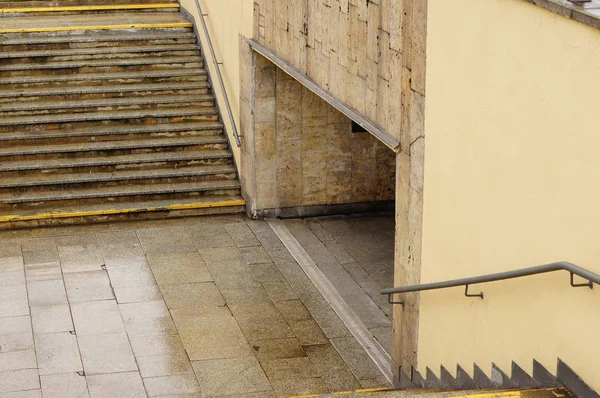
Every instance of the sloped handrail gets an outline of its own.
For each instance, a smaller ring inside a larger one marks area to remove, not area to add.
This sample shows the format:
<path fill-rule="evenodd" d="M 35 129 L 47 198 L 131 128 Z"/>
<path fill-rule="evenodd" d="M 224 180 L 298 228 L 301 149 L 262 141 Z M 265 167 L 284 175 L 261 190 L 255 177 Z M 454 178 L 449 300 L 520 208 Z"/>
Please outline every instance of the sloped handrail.
<path fill-rule="evenodd" d="M 207 26 L 205 19 L 206 14 L 203 13 L 199 0 L 195 0 L 195 4 L 198 12 L 202 28 L 208 44 L 208 48 L 215 68 L 220 88 L 223 94 L 225 105 L 232 128 L 232 133 L 236 143 L 237 147 L 241 147 L 241 142 L 229 100 L 220 69 L 220 64 L 217 59 Z"/>
<path fill-rule="evenodd" d="M 547 264 L 514 270 L 503 272 L 479 276 L 457 279 L 438 282 L 389 288 L 379 291 L 383 295 L 388 295 L 389 302 L 393 304 L 403 304 L 402 300 L 394 302 L 392 299 L 394 294 L 415 292 L 448 288 L 461 286 L 465 286 L 465 295 L 468 297 L 479 297 L 483 299 L 483 293 L 475 294 L 469 294 L 468 289 L 470 285 L 497 281 L 517 278 L 564 270 L 570 272 L 570 283 L 572 287 L 586 287 L 593 288 L 594 283 L 600 285 L 600 275 L 594 273 L 571 263 L 567 262 L 556 262 Z M 588 281 L 587 283 L 575 283 L 573 279 L 575 274 Z"/>

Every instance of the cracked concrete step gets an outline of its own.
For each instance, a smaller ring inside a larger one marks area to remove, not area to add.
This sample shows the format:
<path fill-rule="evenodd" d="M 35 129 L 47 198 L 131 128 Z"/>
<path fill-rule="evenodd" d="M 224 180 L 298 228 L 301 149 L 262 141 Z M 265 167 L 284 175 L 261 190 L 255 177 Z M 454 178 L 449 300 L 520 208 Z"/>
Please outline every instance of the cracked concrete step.
<path fill-rule="evenodd" d="M 4 161 L 0 162 L 0 170 L 4 178 L 23 172 L 28 175 L 35 170 L 50 173 L 54 172 L 59 173 L 81 172 L 108 171 L 117 169 L 124 170 L 128 168 L 133 169 L 160 167 L 170 164 L 192 165 L 203 164 L 231 164 L 233 155 L 227 150 L 206 149 L 197 151 L 185 151 L 163 152 L 106 156 L 95 156 L 84 158 L 67 158 L 49 159 Z"/>
<path fill-rule="evenodd" d="M 58 48 L 53 48 L 42 50 L 19 51 L 19 52 L 6 51 L 0 52 L 0 60 L 19 58 L 31 59 L 38 58 L 45 58 L 50 62 L 52 58 L 81 55 L 110 55 L 132 53 L 142 54 L 147 53 L 173 52 L 186 51 L 197 51 L 199 47 L 195 44 L 171 44 L 167 45 L 124 46 L 106 47 L 93 47 L 71 48 L 62 49 Z"/>
<path fill-rule="evenodd" d="M 217 135 L 221 134 L 223 126 L 219 121 L 200 121 L 198 122 L 191 122 L 156 124 L 143 125 L 121 124 L 110 126 L 101 126 L 73 129 L 68 129 L 41 131 L 20 131 L 0 134 L 0 141 L 6 142 L 11 141 L 40 144 L 46 140 L 63 139 L 69 142 L 75 142 L 80 139 L 87 143 L 89 139 L 95 140 L 100 139 L 126 139 L 124 137 L 144 139 L 156 136 L 162 136 L 167 137 L 179 134 L 186 135 Z"/>
<path fill-rule="evenodd" d="M 183 77 L 201 77 L 205 81 L 207 77 L 207 71 L 202 68 L 197 69 L 150 70 L 146 71 L 144 70 L 125 72 L 89 73 L 65 74 L 35 75 L 0 77 L 0 85 L 6 84 L 17 85 L 47 84 L 50 83 L 71 83 L 75 81 L 84 84 L 98 82 L 115 81 L 124 82 L 128 80 L 132 80 L 139 81 L 151 79 L 163 79 Z"/>
<path fill-rule="evenodd" d="M 89 110 L 88 108 L 99 108 L 128 107 L 146 105 L 163 105 L 180 104 L 180 106 L 197 106 L 210 107 L 214 106 L 214 97 L 211 95 L 164 95 L 133 97 L 132 98 L 124 97 L 92 99 L 84 100 L 67 100 L 59 102 L 37 101 L 4 103 L 0 103 L 0 116 L 5 117 L 11 116 L 13 112 L 27 112 L 28 117 L 31 117 L 33 111 L 42 111 L 44 112 L 54 110 L 73 112 L 78 110 L 82 111 Z M 100 111 L 109 109 L 97 109 Z"/>
<path fill-rule="evenodd" d="M 57 210 L 53 203 L 47 207 L 42 206 L 26 209 L 13 208 L 0 212 L 0 228 L 9 228 L 36 225 L 49 225 L 63 223 L 74 223 L 83 222 L 88 223 L 92 220 L 100 221 L 148 218 L 161 218 L 187 215 L 242 213 L 245 209 L 243 198 L 239 195 L 205 195 L 193 197 L 180 197 L 175 199 L 158 199 L 152 200 L 145 198 L 145 200 L 120 202 L 116 203 L 108 201 L 94 204 L 75 204 L 64 206 Z"/>
<path fill-rule="evenodd" d="M 69 69 L 111 67 L 125 67 L 147 65 L 157 65 L 161 64 L 172 67 L 181 67 L 180 64 L 189 64 L 189 67 L 201 68 L 204 66 L 202 57 L 196 54 L 195 55 L 179 56 L 148 57 L 132 58 L 91 59 L 81 60 L 64 61 L 48 63 L 24 63 L 6 64 L 0 65 L 0 71 L 12 71 L 35 70 L 35 71 L 47 69 Z"/>
<path fill-rule="evenodd" d="M 71 189 L 71 185 L 81 186 L 83 183 L 88 188 L 92 183 L 95 187 L 113 183 L 122 183 L 128 181 L 135 181 L 139 184 L 141 183 L 152 184 L 156 182 L 170 182 L 181 181 L 190 182 L 202 180 L 221 179 L 236 179 L 236 170 L 234 165 L 225 165 L 201 165 L 178 168 L 140 170 L 125 170 L 110 172 L 84 173 L 74 174 L 39 174 L 22 177 L 3 178 L 0 182 L 0 190 L 4 189 L 19 190 L 43 188 L 49 186 L 60 186 L 65 189 Z"/>
<path fill-rule="evenodd" d="M 218 112 L 217 108 L 213 107 L 181 107 L 177 108 L 164 108 L 152 109 L 87 112 L 67 114 L 53 114 L 47 115 L 25 116 L 6 117 L 0 118 L 0 135 L 4 131 L 14 131 L 21 126 L 30 125 L 39 130 L 42 125 L 61 123 L 87 122 L 100 121 L 104 122 L 130 119 L 159 118 L 179 118 L 186 117 L 196 120 L 217 120 Z M 57 128 L 50 125 L 51 129 Z"/>
<path fill-rule="evenodd" d="M 81 32 L 52 32 L 20 34 L 21 33 L 5 34 L 0 37 L 0 46 L 16 46 L 23 45 L 28 47 L 31 46 L 49 44 L 66 44 L 70 46 L 79 43 L 90 45 L 98 45 L 98 43 L 133 41 L 174 40 L 179 39 L 197 40 L 191 28 L 172 28 L 168 29 L 148 29 L 142 30 L 138 29 L 118 30 L 92 30 Z"/>
<path fill-rule="evenodd" d="M 153 196 L 173 194 L 200 194 L 212 191 L 222 192 L 226 195 L 234 195 L 239 193 L 240 186 L 238 181 L 234 180 L 216 180 L 214 181 L 204 181 L 189 183 L 173 183 L 145 185 L 134 185 L 118 186 L 106 188 L 90 188 L 74 189 L 67 191 L 61 189 L 57 190 L 49 189 L 45 191 L 18 193 L 0 193 L 0 204 L 7 205 L 25 203 L 38 203 L 56 201 L 78 201 L 88 199 L 110 198 L 115 199 L 119 197 L 132 197 Z"/>
<path fill-rule="evenodd" d="M 4 98 L 15 99 L 19 97 L 28 97 L 51 96 L 59 95 L 62 96 L 72 95 L 91 94 L 122 93 L 142 92 L 163 91 L 183 90 L 206 89 L 210 88 L 210 83 L 206 81 L 179 82 L 159 83 L 137 84 L 118 84 L 95 86 L 79 86 L 71 87 L 67 86 L 61 87 L 47 87 L 0 90 L 0 98 Z"/>
<path fill-rule="evenodd" d="M 0 149 L 0 157 L 3 160 L 9 158 L 16 158 L 16 160 L 25 156 L 31 160 L 34 155 L 69 154 L 73 156 L 77 155 L 82 156 L 89 156 L 89 152 L 118 152 L 135 150 L 138 153 L 143 150 L 149 151 L 154 149 L 173 148 L 177 147 L 181 150 L 188 146 L 194 149 L 198 148 L 217 149 L 224 149 L 225 145 L 218 144 L 226 144 L 227 140 L 225 136 L 198 136 L 197 137 L 165 138 L 152 139 L 141 141 L 130 140 L 116 141 L 108 141 L 65 144 L 30 146 L 17 146 Z"/>

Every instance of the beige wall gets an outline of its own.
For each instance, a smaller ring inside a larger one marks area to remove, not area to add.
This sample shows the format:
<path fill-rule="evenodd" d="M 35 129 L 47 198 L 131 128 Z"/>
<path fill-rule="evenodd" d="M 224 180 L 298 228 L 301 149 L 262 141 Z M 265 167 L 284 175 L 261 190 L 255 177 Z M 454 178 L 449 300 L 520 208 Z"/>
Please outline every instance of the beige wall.
<path fill-rule="evenodd" d="M 350 120 L 318 97 L 280 69 L 258 54 L 253 54 L 253 92 L 250 108 L 254 110 L 251 116 L 250 127 L 244 128 L 247 133 L 242 150 L 244 187 L 250 213 L 256 214 L 266 210 L 312 206 L 393 200 L 395 181 L 395 153 L 369 133 L 352 133 Z"/>
<path fill-rule="evenodd" d="M 218 61 L 223 63 L 221 69 L 227 93 L 238 129 L 240 125 L 240 106 L 239 102 L 240 96 L 240 35 L 251 38 L 253 22 L 253 4 L 251 0 L 200 0 L 203 12 L 209 15 L 205 18 Z M 232 131 L 213 65 L 207 45 L 206 39 L 203 35 L 196 6 L 194 0 L 179 0 L 182 7 L 194 17 L 196 26 L 201 35 L 202 42 L 207 53 L 205 57 L 212 77 L 218 102 L 221 108 L 225 125 L 229 133 Z M 239 150 L 235 145 L 235 141 L 230 137 L 236 160 L 239 165 Z"/>
<path fill-rule="evenodd" d="M 426 121 L 427 155 L 425 163 L 422 283 L 489 273 L 556 261 L 567 260 L 600 274 L 600 129 L 598 121 L 598 94 L 600 90 L 600 32 L 521 0 L 429 0 Z M 567 272 L 471 287 L 485 293 L 485 300 L 465 298 L 461 288 L 421 293 L 418 369 L 439 369 L 440 364 L 454 369 L 457 362 L 468 370 L 475 361 L 487 371 L 492 361 L 507 371 L 512 359 L 530 372 L 533 357 L 554 372 L 558 356 L 569 365 L 588 383 L 600 391 L 600 289 L 570 288 Z"/>

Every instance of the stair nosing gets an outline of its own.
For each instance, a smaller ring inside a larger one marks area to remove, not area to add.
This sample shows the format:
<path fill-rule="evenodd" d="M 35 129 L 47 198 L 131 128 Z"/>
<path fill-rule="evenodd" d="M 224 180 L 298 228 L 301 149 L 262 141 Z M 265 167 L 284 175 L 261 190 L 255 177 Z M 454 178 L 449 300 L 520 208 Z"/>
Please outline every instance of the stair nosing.
<path fill-rule="evenodd" d="M 0 41 L 0 46 L 30 45 L 33 44 L 41 45 L 46 44 L 75 43 L 98 42 L 130 41 L 149 40 L 187 39 L 196 39 L 194 32 L 180 32 L 169 29 L 153 29 L 152 34 L 142 35 L 135 33 L 129 33 L 129 30 L 122 30 L 117 34 L 102 34 L 108 31 L 99 31 L 93 35 L 88 35 L 72 34 L 72 32 L 67 32 L 63 35 L 57 35 L 50 37 L 41 35 L 31 34 L 24 38 L 7 38 Z M 22 35 L 17 32 L 15 35 Z"/>
<path fill-rule="evenodd" d="M 158 170 L 143 170 L 139 171 L 135 170 L 122 171 L 110 173 L 104 172 L 89 174 L 75 174 L 79 179 L 69 179 L 65 177 L 69 175 L 56 174 L 56 180 L 45 181 L 32 179 L 31 181 L 23 181 L 23 178 L 14 177 L 0 181 L 0 189 L 17 188 L 29 188 L 39 186 L 66 185 L 70 185 L 90 183 L 98 183 L 120 181 L 131 181 L 147 179 L 158 179 L 184 177 L 205 176 L 220 174 L 229 174 L 236 173 L 236 168 L 232 165 L 217 165 L 217 167 L 208 167 L 205 165 L 170 169 L 162 169 L 163 174 L 151 174 Z M 60 180 L 61 176 L 66 178 Z"/>
<path fill-rule="evenodd" d="M 180 95 L 164 95 L 133 97 L 110 97 L 98 99 L 75 100 L 65 101 L 58 103 L 51 103 L 39 101 L 0 103 L 0 118 L 2 112 L 32 111 L 47 110 L 72 109 L 81 108 L 104 107 L 134 105 L 149 105 L 170 104 L 193 103 L 200 102 L 213 101 L 216 99 L 210 94 L 184 94 Z"/>
<path fill-rule="evenodd" d="M 30 58 L 51 57 L 86 55 L 98 55 L 115 54 L 164 52 L 171 51 L 199 51 L 197 44 L 172 44 L 170 45 L 129 46 L 117 47 L 92 47 L 67 49 L 45 50 L 34 50 L 23 52 L 0 52 L 0 59 Z M 177 46 L 182 47 L 177 49 Z"/>
<path fill-rule="evenodd" d="M 37 170 L 48 170 L 70 168 L 80 168 L 122 165 L 141 164 L 202 160 L 215 159 L 230 159 L 234 156 L 229 150 L 202 150 L 200 151 L 167 152 L 151 154 L 154 156 L 146 154 L 119 156 L 95 157 L 91 160 L 88 158 L 82 158 L 60 159 L 64 162 L 54 164 L 50 162 L 45 163 L 38 161 L 33 164 L 19 165 L 20 161 L 0 162 L 0 172 L 13 172 Z"/>
<path fill-rule="evenodd" d="M 3 198 L 0 193 L 0 204 L 6 205 L 24 203 L 37 203 L 59 201 L 94 199 L 110 197 L 144 196 L 151 195 L 164 195 L 181 193 L 204 192 L 211 191 L 240 189 L 240 183 L 236 180 L 216 180 L 214 181 L 204 181 L 195 183 L 167 184 L 154 184 L 150 186 L 146 185 L 140 186 L 137 191 L 132 189 L 131 191 L 112 189 L 103 190 L 94 189 L 98 192 L 93 192 L 85 193 L 85 189 L 81 189 L 69 192 L 69 196 L 54 196 L 47 194 L 45 197 L 41 195 L 31 195 L 27 197 Z M 52 191 L 58 194 L 65 192 L 59 191 Z M 226 182 L 225 186 L 219 185 Z M 136 187 L 130 185 L 129 188 Z M 164 187 L 159 185 L 165 185 Z"/>
<path fill-rule="evenodd" d="M 0 157 L 52 154 L 67 153 L 81 153 L 102 151 L 158 148 L 169 147 L 204 145 L 227 143 L 226 136 L 197 136 L 190 138 L 183 138 L 167 139 L 163 138 L 148 140 L 141 142 L 134 140 L 110 141 L 89 142 L 84 145 L 78 144 L 53 145 L 25 147 L 26 148 L 16 147 L 10 148 L 6 151 L 0 151 Z M 14 148 L 21 148 L 16 150 Z"/>
<path fill-rule="evenodd" d="M 182 77 L 187 76 L 203 76 L 207 75 L 207 71 L 203 68 L 199 69 L 189 68 L 181 69 L 145 71 L 119 72 L 97 73 L 87 73 L 64 75 L 53 75 L 41 76 L 37 75 L 29 76 L 17 76 L 0 79 L 0 85 L 7 84 L 25 84 L 48 83 L 71 81 L 100 80 L 136 79 L 157 78 Z"/>
<path fill-rule="evenodd" d="M 43 69 L 69 69 L 87 67 L 129 66 L 135 66 L 151 64 L 153 65 L 157 64 L 203 63 L 203 59 L 200 55 L 176 57 L 171 58 L 167 57 L 140 58 L 122 59 L 111 59 L 99 60 L 95 59 L 74 61 L 65 61 L 42 64 L 36 63 L 12 64 L 0 65 L 0 71 L 38 70 Z"/>
<path fill-rule="evenodd" d="M 205 109 L 189 107 L 149 109 L 133 110 L 121 111 L 123 110 L 111 111 L 86 112 L 67 114 L 56 114 L 42 115 L 38 117 L 24 116 L 0 118 L 0 126 L 12 126 L 56 123 L 102 121 L 131 119 L 184 116 L 203 116 L 218 115 L 218 109 L 215 106 Z"/>
<path fill-rule="evenodd" d="M 17 135 L 13 133 L 0 134 L 0 141 L 24 140 L 33 139 L 42 139 L 46 138 L 51 139 L 65 137 L 107 136 L 114 135 L 141 134 L 147 134 L 167 132 L 196 131 L 200 131 L 217 129 L 222 130 L 224 125 L 217 121 L 207 121 L 207 123 L 195 122 L 173 123 L 168 123 L 146 126 L 138 126 L 126 124 L 121 126 L 117 131 L 114 131 L 117 126 L 113 126 L 109 128 L 94 128 L 66 130 L 72 132 L 67 134 L 57 133 L 57 130 L 50 130 L 50 132 L 45 133 Z"/>
<path fill-rule="evenodd" d="M 52 88 L 44 90 L 43 88 L 26 88 L 14 91 L 8 90 L 0 90 L 0 98 L 15 98 L 37 96 L 77 95 L 94 94 L 119 93 L 128 92 L 157 91 L 203 89 L 212 87 L 209 81 L 193 81 L 191 82 L 178 82 L 158 83 L 136 84 L 122 84 L 94 86 L 72 86 Z"/>

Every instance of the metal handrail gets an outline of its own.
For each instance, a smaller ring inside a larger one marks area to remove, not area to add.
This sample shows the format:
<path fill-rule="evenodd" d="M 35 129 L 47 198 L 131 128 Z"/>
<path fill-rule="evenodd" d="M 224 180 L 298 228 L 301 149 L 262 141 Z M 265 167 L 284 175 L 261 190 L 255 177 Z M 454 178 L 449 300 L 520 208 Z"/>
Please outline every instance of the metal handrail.
<path fill-rule="evenodd" d="M 594 283 L 600 285 L 600 275 L 591 272 L 578 266 L 568 262 L 557 262 L 553 263 L 526 268 L 498 273 L 466 278 L 457 279 L 446 281 L 398 287 L 384 289 L 379 292 L 383 295 L 388 295 L 388 301 L 393 304 L 403 304 L 402 300 L 394 302 L 392 299 L 394 294 L 431 290 L 455 287 L 461 286 L 465 286 L 465 296 L 470 297 L 480 297 L 482 300 L 484 296 L 482 292 L 478 294 L 469 294 L 468 290 L 469 285 L 517 278 L 546 273 L 564 270 L 570 272 L 570 283 L 572 287 L 586 287 L 593 288 Z M 574 283 L 573 276 L 577 275 L 588 281 L 587 283 Z"/>
<path fill-rule="evenodd" d="M 216 71 L 217 77 L 225 102 L 226 109 L 232 126 L 233 131 L 232 131 L 237 147 L 241 147 L 241 142 L 229 100 L 220 69 L 220 63 L 218 62 L 206 23 L 205 18 L 206 14 L 203 13 L 199 0 L 195 0 L 195 4 L 199 15 L 203 31 L 206 38 L 213 63 Z"/>

